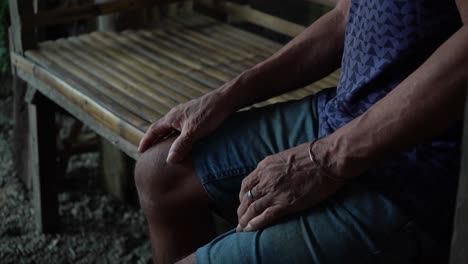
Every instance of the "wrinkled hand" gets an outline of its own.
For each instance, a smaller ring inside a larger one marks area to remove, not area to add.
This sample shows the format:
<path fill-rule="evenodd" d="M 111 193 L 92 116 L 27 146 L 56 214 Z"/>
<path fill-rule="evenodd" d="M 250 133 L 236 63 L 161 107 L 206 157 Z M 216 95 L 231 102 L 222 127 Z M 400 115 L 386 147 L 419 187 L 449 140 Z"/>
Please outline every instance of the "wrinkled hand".
<path fill-rule="evenodd" d="M 309 146 L 309 142 L 271 156 L 269 156 L 259 163 L 256 169 L 243 180 L 241 190 L 239 195 L 240 205 L 237 212 L 239 221 L 237 231 L 254 231 L 266 227 L 284 216 L 310 208 L 324 200 L 332 194 L 342 186 L 344 182 L 328 176 L 325 171 L 319 164 L 315 164 L 310 160 L 308 152 Z M 255 199 L 253 202 L 249 200 L 247 193 L 251 189 Z"/>
<path fill-rule="evenodd" d="M 164 117 L 152 124 L 140 142 L 139 147 L 139 152 L 145 152 L 151 146 L 158 143 L 177 132 L 180 133 L 173 143 L 169 151 L 167 159 L 168 162 L 176 163 L 184 159 L 191 150 L 193 143 L 198 139 L 209 134 L 221 124 L 233 111 L 228 107 L 220 94 L 213 92 L 201 97 L 179 105 L 170 110 Z"/>

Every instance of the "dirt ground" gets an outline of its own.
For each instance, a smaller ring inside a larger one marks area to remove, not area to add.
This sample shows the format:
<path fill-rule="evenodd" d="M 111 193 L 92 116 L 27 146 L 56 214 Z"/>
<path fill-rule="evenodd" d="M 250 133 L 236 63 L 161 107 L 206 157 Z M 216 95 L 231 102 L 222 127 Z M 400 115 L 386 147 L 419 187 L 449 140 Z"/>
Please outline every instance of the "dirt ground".
<path fill-rule="evenodd" d="M 13 168 L 11 138 L 12 138 L 11 97 L 3 97 L 0 101 L 0 264 L 16 263 L 148 263 L 151 257 L 150 246 L 143 214 L 139 209 L 116 200 L 103 192 L 98 183 L 98 153 L 90 153 L 72 157 L 69 163 L 67 172 L 64 176 L 66 184 L 65 191 L 59 194 L 59 210 L 62 229 L 58 234 L 44 235 L 36 232 L 33 221 L 34 217 L 34 212 L 31 201 L 31 196 L 17 177 Z"/>

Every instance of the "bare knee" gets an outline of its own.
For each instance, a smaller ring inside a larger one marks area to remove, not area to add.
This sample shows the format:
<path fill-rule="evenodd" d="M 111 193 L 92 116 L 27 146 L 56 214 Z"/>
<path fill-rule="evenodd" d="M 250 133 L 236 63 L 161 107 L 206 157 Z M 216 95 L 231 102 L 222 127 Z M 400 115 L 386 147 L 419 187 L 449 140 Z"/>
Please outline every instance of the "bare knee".
<path fill-rule="evenodd" d="M 190 202 L 191 198 L 199 194 L 200 190 L 204 190 L 199 186 L 198 180 L 195 175 L 189 158 L 180 164 L 169 164 L 166 162 L 168 151 L 174 139 L 171 139 L 160 143 L 152 147 L 142 154 L 137 162 L 135 169 L 135 182 L 139 196 L 141 205 L 146 212 L 145 207 L 149 207 L 160 210 L 177 206 L 176 202 L 185 199 L 184 203 Z"/>

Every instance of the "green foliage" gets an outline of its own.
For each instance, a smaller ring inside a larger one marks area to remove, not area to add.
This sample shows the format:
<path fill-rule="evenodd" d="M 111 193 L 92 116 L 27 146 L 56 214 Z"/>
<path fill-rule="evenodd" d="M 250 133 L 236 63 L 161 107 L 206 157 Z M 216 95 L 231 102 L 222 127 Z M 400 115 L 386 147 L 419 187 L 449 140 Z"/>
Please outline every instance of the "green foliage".
<path fill-rule="evenodd" d="M 5 73 L 9 68 L 9 56 L 7 40 L 8 42 L 8 36 L 7 32 L 9 20 L 9 11 L 8 0 L 0 0 L 0 55 L 0 73 Z"/>

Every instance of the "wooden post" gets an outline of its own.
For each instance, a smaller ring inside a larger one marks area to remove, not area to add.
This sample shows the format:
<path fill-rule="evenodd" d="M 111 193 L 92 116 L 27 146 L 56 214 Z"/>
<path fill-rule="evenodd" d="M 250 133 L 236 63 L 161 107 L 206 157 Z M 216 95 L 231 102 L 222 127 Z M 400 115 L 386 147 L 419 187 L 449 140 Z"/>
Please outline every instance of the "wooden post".
<path fill-rule="evenodd" d="M 143 10 L 131 10 L 133 11 L 128 11 L 121 13 L 106 15 L 98 17 L 98 23 L 97 23 L 99 31 L 118 31 L 129 28 L 137 28 L 141 26 L 145 22 L 147 15 Z M 101 3 L 110 2 L 113 0 L 95 0 L 95 3 Z"/>
<path fill-rule="evenodd" d="M 116 31 L 117 29 L 117 14 L 112 14 L 110 15 L 106 15 L 98 17 L 98 20 L 97 27 L 99 31 Z M 94 2 L 99 3 L 109 2 L 111 0 L 97 0 Z"/>
<path fill-rule="evenodd" d="M 58 229 L 58 181 L 56 173 L 56 129 L 54 105 L 50 100 L 38 92 L 36 92 L 33 101 L 28 106 L 29 113 L 30 147 L 31 152 L 30 159 L 23 162 L 31 166 L 32 176 L 33 200 L 35 220 L 38 231 L 47 233 L 56 232 Z"/>
<path fill-rule="evenodd" d="M 31 171 L 29 166 L 24 166 L 24 161 L 30 157 L 29 141 L 28 114 L 28 109 L 27 105 L 24 101 L 24 96 L 27 89 L 27 84 L 20 79 L 17 75 L 16 69 L 12 65 L 12 75 L 13 79 L 12 83 L 13 95 L 13 107 L 14 129 L 14 156 L 15 168 L 19 177 L 24 183 L 27 188 L 31 188 Z M 9 0 L 11 26 L 9 29 L 9 33 L 10 49 L 21 54 L 27 49 L 34 47 L 34 31 L 30 29 L 24 30 L 22 27 L 21 17 L 27 15 L 33 15 L 33 5 L 32 1 L 26 0 Z"/>
<path fill-rule="evenodd" d="M 134 161 L 123 152 L 103 138 L 100 138 L 100 162 L 101 182 L 105 190 L 120 200 L 125 201 L 131 197 L 130 191 L 133 187 L 133 175 Z M 114 15 L 109 15 L 98 17 L 98 31 L 116 31 L 121 30 L 124 23 L 120 22 L 125 18 L 114 13 Z M 130 23 L 131 18 L 128 13 L 125 19 L 128 19 L 126 23 Z M 108 2 L 110 0 L 95 0 L 98 3 Z"/>
<path fill-rule="evenodd" d="M 56 151 L 56 132 L 55 125 L 54 104 L 41 94 L 37 93 L 18 77 L 17 69 L 12 64 L 14 105 L 14 117 L 15 123 L 14 128 L 15 164 L 19 177 L 24 181 L 26 186 L 33 188 L 33 201 L 35 212 L 36 226 L 40 232 L 55 232 L 58 227 L 58 216 L 57 183 L 55 167 Z M 20 54 L 24 54 L 24 51 L 35 47 L 37 38 L 37 33 L 34 27 L 23 28 L 22 23 L 22 17 L 31 15 L 44 4 L 36 0 L 9 0 L 11 26 L 9 30 L 10 42 L 10 49 Z M 28 89 L 34 104 L 28 103 L 25 99 Z"/>
<path fill-rule="evenodd" d="M 456 207 L 454 221 L 454 229 L 452 237 L 452 242 L 450 260 L 450 264 L 464 264 L 468 263 L 468 93 L 465 105 L 464 129 L 463 136 L 462 149 L 461 170 L 459 178 Z"/>
<path fill-rule="evenodd" d="M 101 181 L 107 192 L 122 201 L 131 201 L 135 197 L 133 174 L 135 161 L 106 140 L 101 137 L 100 146 L 100 163 Z"/>

